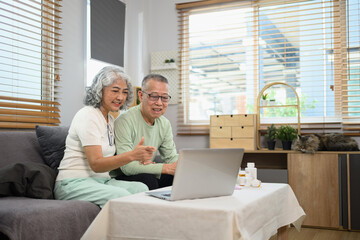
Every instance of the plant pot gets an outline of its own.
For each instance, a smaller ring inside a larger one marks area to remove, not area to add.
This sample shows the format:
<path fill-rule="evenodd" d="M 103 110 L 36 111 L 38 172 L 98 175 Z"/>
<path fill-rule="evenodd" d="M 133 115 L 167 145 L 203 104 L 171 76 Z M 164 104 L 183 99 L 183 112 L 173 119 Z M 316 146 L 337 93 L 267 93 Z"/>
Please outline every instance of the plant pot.
<path fill-rule="evenodd" d="M 282 141 L 282 144 L 283 150 L 291 150 L 292 141 Z"/>
<path fill-rule="evenodd" d="M 276 141 L 270 140 L 268 141 L 267 142 L 269 151 L 270 150 L 274 150 L 275 148 Z"/>
<path fill-rule="evenodd" d="M 261 102 L 262 107 L 263 106 L 267 106 L 268 104 L 268 100 L 266 100 L 262 99 Z"/>

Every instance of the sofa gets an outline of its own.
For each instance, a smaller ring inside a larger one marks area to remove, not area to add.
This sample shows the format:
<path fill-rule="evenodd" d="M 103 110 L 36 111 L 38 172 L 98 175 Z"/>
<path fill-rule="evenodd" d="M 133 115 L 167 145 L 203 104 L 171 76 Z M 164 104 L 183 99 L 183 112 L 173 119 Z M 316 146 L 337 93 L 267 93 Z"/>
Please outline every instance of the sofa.
<path fill-rule="evenodd" d="M 65 239 L 63 240 L 80 239 L 83 234 L 101 209 L 96 205 L 90 202 L 75 200 L 54 200 L 53 189 L 57 173 L 57 168 L 64 153 L 65 145 L 65 139 L 67 135 L 68 127 L 53 127 L 37 126 L 36 131 L 0 131 L 0 239 L 28 240 L 48 240 Z"/>

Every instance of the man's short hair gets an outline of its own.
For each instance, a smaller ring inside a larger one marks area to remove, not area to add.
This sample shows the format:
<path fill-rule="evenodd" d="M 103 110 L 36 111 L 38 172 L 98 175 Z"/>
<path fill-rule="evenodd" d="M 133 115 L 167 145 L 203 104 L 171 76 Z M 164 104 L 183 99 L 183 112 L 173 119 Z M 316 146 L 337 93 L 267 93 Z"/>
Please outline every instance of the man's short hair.
<path fill-rule="evenodd" d="M 142 82 L 142 90 L 146 90 L 147 86 L 147 82 L 150 80 L 154 80 L 159 82 L 163 82 L 167 84 L 168 84 L 168 80 L 163 76 L 159 74 L 147 74 L 149 75 L 145 76 Z"/>

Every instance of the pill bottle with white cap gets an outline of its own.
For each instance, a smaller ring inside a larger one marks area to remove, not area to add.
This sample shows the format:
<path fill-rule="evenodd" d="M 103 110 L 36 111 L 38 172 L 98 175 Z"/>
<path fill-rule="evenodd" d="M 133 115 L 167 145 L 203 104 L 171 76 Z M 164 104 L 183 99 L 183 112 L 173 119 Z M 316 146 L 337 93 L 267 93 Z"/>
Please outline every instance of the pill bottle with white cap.
<path fill-rule="evenodd" d="M 245 172 L 248 176 L 249 174 L 249 178 L 252 180 L 250 181 L 257 179 L 257 169 L 255 167 L 255 163 L 251 162 L 248 162 L 247 165 L 246 169 L 245 167 Z"/>

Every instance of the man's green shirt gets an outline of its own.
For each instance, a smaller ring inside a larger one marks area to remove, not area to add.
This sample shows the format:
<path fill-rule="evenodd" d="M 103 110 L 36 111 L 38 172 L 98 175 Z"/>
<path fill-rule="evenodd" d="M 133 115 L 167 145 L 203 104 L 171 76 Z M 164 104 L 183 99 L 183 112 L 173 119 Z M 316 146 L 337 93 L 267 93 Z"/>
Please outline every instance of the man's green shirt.
<path fill-rule="evenodd" d="M 144 138 L 144 146 L 154 146 L 158 151 L 164 163 L 171 163 L 177 161 L 178 156 L 173 138 L 172 129 L 169 120 L 162 116 L 156 119 L 154 125 L 152 126 L 145 122 L 140 110 L 140 105 L 138 105 L 121 114 L 115 121 L 115 141 L 117 154 L 119 154 L 133 150 L 140 141 L 143 136 Z M 120 168 L 122 173 L 128 176 L 144 173 L 154 174 L 158 177 L 160 177 L 163 164 L 159 163 L 146 165 L 142 165 L 138 161 L 134 161 L 125 165 Z M 111 176 L 119 174 L 119 171 L 115 170 L 111 172 Z M 156 152 L 154 152 L 153 161 L 156 155 Z"/>

